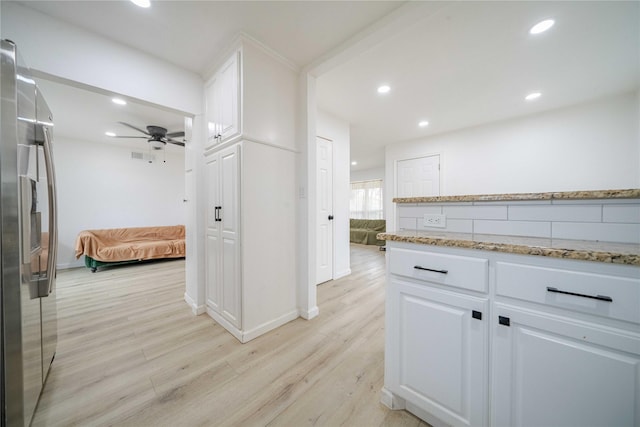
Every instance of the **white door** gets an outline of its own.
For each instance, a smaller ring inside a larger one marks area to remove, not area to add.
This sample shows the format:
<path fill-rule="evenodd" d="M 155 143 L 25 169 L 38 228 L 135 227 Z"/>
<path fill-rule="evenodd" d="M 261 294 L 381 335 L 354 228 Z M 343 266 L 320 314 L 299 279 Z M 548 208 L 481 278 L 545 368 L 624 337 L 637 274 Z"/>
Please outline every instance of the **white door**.
<path fill-rule="evenodd" d="M 396 161 L 396 197 L 418 197 L 439 196 L 439 155 L 430 156 Z"/>
<path fill-rule="evenodd" d="M 237 144 L 220 152 L 220 174 L 221 178 L 220 195 L 220 208 L 218 212 L 218 222 L 221 228 L 221 246 L 222 257 L 221 261 L 222 307 L 221 314 L 235 326 L 241 329 L 241 303 L 239 233 L 239 203 L 240 197 L 239 172 L 240 148 Z"/>
<path fill-rule="evenodd" d="M 207 194 L 206 203 L 207 205 L 206 230 L 206 303 L 208 308 L 216 312 L 220 313 L 220 302 L 222 289 L 220 285 L 220 259 L 221 255 L 220 242 L 220 223 L 218 220 L 218 215 L 220 203 L 219 192 L 220 185 L 219 164 L 219 159 L 217 154 L 206 157 L 206 170 Z"/>
<path fill-rule="evenodd" d="M 239 59 L 240 55 L 237 51 L 225 63 L 219 71 L 220 86 L 218 95 L 220 104 L 219 126 L 219 132 L 221 136 L 221 142 L 239 134 L 240 130 L 239 97 Z"/>
<path fill-rule="evenodd" d="M 534 312 L 530 310 L 522 311 L 497 303 L 492 324 L 493 332 L 493 425 L 501 426 L 640 426 L 640 341 L 636 335 L 613 329 Z"/>
<path fill-rule="evenodd" d="M 488 382 L 488 299 L 457 294 L 393 280 L 388 293 L 389 309 L 396 313 L 389 332 L 393 340 L 388 347 L 388 374 L 385 378 L 385 383 L 392 392 L 414 404 L 453 426 L 484 426 L 488 424 L 487 388 Z"/>
<path fill-rule="evenodd" d="M 333 167 L 332 142 L 322 138 L 317 138 L 317 189 L 316 193 L 317 207 L 316 259 L 316 285 L 327 281 L 333 279 L 333 177 Z"/>

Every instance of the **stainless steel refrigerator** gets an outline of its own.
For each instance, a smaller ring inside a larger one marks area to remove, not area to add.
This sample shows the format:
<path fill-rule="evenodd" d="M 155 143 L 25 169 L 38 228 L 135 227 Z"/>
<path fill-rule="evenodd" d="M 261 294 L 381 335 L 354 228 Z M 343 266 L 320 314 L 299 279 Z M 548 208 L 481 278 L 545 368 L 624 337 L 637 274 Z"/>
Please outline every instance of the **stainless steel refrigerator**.
<path fill-rule="evenodd" d="M 2 39 L 0 50 L 0 260 L 1 375 L 2 426 L 21 426 L 30 424 L 56 350 L 57 332 L 55 289 L 57 240 L 56 193 L 52 153 L 52 138 L 53 124 L 52 115 L 28 69 L 19 57 L 14 42 Z"/>

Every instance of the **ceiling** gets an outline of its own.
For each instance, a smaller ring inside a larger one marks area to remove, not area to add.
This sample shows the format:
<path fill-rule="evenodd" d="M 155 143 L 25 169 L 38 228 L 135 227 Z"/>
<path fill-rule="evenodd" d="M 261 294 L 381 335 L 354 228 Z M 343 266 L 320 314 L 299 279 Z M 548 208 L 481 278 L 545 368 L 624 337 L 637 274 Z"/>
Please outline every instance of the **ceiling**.
<path fill-rule="evenodd" d="M 362 54 L 322 75 L 317 82 L 317 102 L 320 107 L 351 123 L 351 160 L 359 162 L 352 170 L 380 167 L 384 164 L 384 146 L 389 143 L 423 138 L 454 130 L 559 108 L 607 95 L 639 89 L 640 85 L 640 2 L 570 2 L 539 1 L 535 2 L 452 2 Z M 557 21 L 549 31 L 535 36 L 528 33 L 531 26 L 548 17 Z M 536 90 L 543 94 L 536 101 L 526 102 L 523 97 Z M 386 95 L 377 94 L 376 88 L 383 83 L 392 88 Z M 418 128 L 419 120 L 428 120 L 428 127 Z"/>
<path fill-rule="evenodd" d="M 640 86 L 640 2 L 568 2 L 542 1 L 524 2 L 462 1 L 458 2 L 430 2 L 428 8 L 407 10 L 423 12 L 408 25 L 319 76 L 317 83 L 317 107 L 349 122 L 351 127 L 351 158 L 359 162 L 352 170 L 380 167 L 384 164 L 384 145 L 553 109 L 624 91 L 637 90 Z M 29 1 L 20 3 L 203 75 L 217 56 L 240 31 L 256 38 L 300 67 L 310 64 L 391 12 L 402 12 L 403 2 L 261 1 L 254 2 L 182 1 L 153 1 L 151 9 L 140 9 L 127 1 Z M 51 105 L 58 97 L 61 106 L 57 114 L 56 133 L 66 128 L 87 138 L 92 131 L 102 138 L 107 124 L 123 120 L 141 127 L 161 119 L 160 113 L 131 111 L 132 117 L 108 116 L 117 112 L 104 95 L 97 95 L 91 110 L 98 120 L 93 125 L 88 109 L 73 111 L 79 103 L 63 103 L 83 94 L 65 95 L 64 87 L 43 89 Z M 547 32 L 534 37 L 527 30 L 538 21 L 551 16 L 557 23 Z M 524 95 L 539 90 L 543 95 L 534 102 L 524 102 Z M 375 92 L 381 83 L 389 84 L 391 91 L 383 96 Z M 174 131 L 181 117 L 167 118 L 167 127 Z M 425 128 L 418 128 L 417 122 L 424 119 L 431 123 Z"/>
<path fill-rule="evenodd" d="M 144 130 L 148 124 L 166 128 L 170 132 L 184 130 L 184 116 L 179 113 L 166 110 L 156 106 L 146 105 L 129 101 L 123 107 L 112 102 L 113 96 L 95 92 L 86 89 L 74 87 L 64 83 L 38 78 L 37 84 L 54 116 L 54 131 L 56 136 L 61 136 L 80 141 L 87 141 L 125 147 L 136 151 L 143 152 L 152 150 L 146 139 L 113 138 L 105 135 L 108 131 L 120 136 L 140 136 L 145 137 L 145 135 L 118 123 L 125 122 Z M 169 152 L 183 152 L 184 148 L 174 144 L 166 144 L 165 149 Z M 182 138 L 173 138 L 180 141 Z"/>

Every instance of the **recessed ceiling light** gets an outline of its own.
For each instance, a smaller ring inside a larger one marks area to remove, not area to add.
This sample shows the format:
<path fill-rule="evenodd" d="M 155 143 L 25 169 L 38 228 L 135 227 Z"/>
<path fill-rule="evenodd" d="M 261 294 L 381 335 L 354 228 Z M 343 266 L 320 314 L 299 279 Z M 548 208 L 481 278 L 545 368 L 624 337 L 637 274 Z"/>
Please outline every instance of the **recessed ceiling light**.
<path fill-rule="evenodd" d="M 150 0 L 131 0 L 132 2 L 133 3 L 138 6 L 143 8 L 147 8 L 150 7 Z"/>
<path fill-rule="evenodd" d="M 352 160 L 351 165 L 357 165 L 357 161 L 353 161 Z"/>
<path fill-rule="evenodd" d="M 535 92 L 528 94 L 525 98 L 525 100 L 529 101 L 534 100 L 540 97 L 541 95 L 541 93 L 539 92 Z"/>
<path fill-rule="evenodd" d="M 420 127 L 427 127 L 429 124 L 429 122 L 425 120 L 423 120 L 418 123 L 419 128 Z"/>
<path fill-rule="evenodd" d="M 127 103 L 126 101 L 120 98 L 112 98 L 112 102 L 118 105 L 126 105 Z"/>
<path fill-rule="evenodd" d="M 535 25 L 530 29 L 529 33 L 532 34 L 539 34 L 546 31 L 552 27 L 554 25 L 555 21 L 551 19 L 547 19 L 540 22 Z"/>
<path fill-rule="evenodd" d="M 107 131 L 106 133 L 105 131 L 105 135 L 110 137 L 114 137 L 117 135 L 113 132 Z"/>
<path fill-rule="evenodd" d="M 390 91 L 390 87 L 387 85 L 383 85 L 379 87 L 378 86 L 377 92 L 381 94 L 384 94 L 389 92 Z"/>

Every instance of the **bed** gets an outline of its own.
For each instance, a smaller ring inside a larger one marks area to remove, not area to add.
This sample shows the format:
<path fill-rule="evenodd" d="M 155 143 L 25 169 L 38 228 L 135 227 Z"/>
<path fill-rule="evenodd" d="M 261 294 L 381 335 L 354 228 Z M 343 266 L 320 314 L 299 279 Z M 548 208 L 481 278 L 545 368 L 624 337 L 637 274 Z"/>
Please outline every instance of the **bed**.
<path fill-rule="evenodd" d="M 173 226 L 133 227 L 91 230 L 83 230 L 77 236 L 75 248 L 75 255 L 77 259 L 84 255 L 85 259 L 85 266 L 95 273 L 100 267 L 128 264 L 149 260 L 176 258 L 184 258 L 186 253 L 185 234 L 185 228 L 183 224 Z"/>

